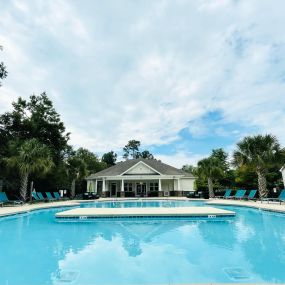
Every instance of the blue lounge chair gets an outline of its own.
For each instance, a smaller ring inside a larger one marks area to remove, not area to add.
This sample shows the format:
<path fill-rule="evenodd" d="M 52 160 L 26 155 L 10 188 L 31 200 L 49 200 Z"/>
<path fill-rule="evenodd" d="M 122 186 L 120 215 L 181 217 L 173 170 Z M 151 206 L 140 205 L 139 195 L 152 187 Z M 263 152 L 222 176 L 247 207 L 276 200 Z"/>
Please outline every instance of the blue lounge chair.
<path fill-rule="evenodd" d="M 50 192 L 45 192 L 46 195 L 48 200 L 51 201 L 53 201 L 58 200 L 52 196 Z"/>
<path fill-rule="evenodd" d="M 40 192 L 36 192 L 36 194 L 41 201 L 45 201 L 48 199 L 44 198 L 44 197 L 42 193 Z"/>
<path fill-rule="evenodd" d="M 235 199 L 243 199 L 246 192 L 246 190 L 240 189 L 238 190 L 237 190 L 236 194 L 231 198 Z"/>
<path fill-rule="evenodd" d="M 280 202 L 280 204 L 283 202 L 285 202 L 285 189 L 284 189 L 280 192 L 280 196 L 279 194 L 278 198 L 263 198 L 262 197 L 261 202 L 266 201 L 269 203 L 270 201 L 275 202 Z"/>
<path fill-rule="evenodd" d="M 38 194 L 40 193 L 41 194 L 40 192 L 32 192 L 32 196 L 34 200 L 34 201 L 39 202 L 41 202 L 45 200 L 43 196 L 42 197 L 41 199 Z"/>
<path fill-rule="evenodd" d="M 60 200 L 68 200 L 68 198 L 66 197 L 61 197 L 59 192 L 53 192 L 53 194 L 55 198 L 55 199 Z"/>
<path fill-rule="evenodd" d="M 225 194 L 222 196 L 218 196 L 215 198 L 219 198 L 228 199 L 226 198 L 230 197 L 232 190 L 230 189 L 226 189 Z"/>
<path fill-rule="evenodd" d="M 53 192 L 53 194 L 55 198 L 55 199 L 59 200 L 63 199 L 62 198 L 59 193 L 60 192 Z"/>
<path fill-rule="evenodd" d="M 257 190 L 250 190 L 250 192 L 246 198 L 245 196 L 245 199 L 250 200 L 256 200 L 255 195 L 256 197 Z"/>
<path fill-rule="evenodd" d="M 9 200 L 5 192 L 0 192 L 0 201 L 2 205 L 2 206 L 6 204 L 21 205 L 23 204 L 23 201 L 19 200 Z"/>

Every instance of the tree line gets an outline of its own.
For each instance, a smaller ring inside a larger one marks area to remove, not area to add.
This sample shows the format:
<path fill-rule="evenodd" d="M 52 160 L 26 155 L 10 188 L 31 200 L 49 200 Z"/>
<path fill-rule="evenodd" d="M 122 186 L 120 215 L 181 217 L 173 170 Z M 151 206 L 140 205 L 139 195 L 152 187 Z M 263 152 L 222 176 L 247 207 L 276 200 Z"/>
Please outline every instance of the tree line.
<path fill-rule="evenodd" d="M 60 117 L 46 93 L 38 95 L 31 95 L 28 100 L 19 97 L 17 101 L 12 103 L 12 110 L 0 115 L 0 180 L 4 181 L 4 189 L 13 195 L 25 200 L 30 196 L 28 195 L 32 180 L 35 188 L 39 191 L 50 191 L 62 189 L 69 189 L 69 196 L 75 196 L 76 192 L 82 192 L 86 190 L 86 183 L 85 178 L 92 173 L 95 173 L 116 164 L 117 158 L 117 154 L 112 150 L 102 155 L 101 158 L 91 151 L 84 148 L 75 149 L 69 144 L 70 134 L 66 129 Z M 153 155 L 148 150 L 140 151 L 140 141 L 134 140 L 130 140 L 123 149 L 123 156 L 125 159 L 142 157 L 152 159 Z"/>
<path fill-rule="evenodd" d="M 182 166 L 184 170 L 192 173 L 197 176 L 196 185 L 196 189 L 207 191 L 211 198 L 215 197 L 215 192 L 226 188 L 235 189 L 239 188 L 252 189 L 258 189 L 259 197 L 267 197 L 274 188 L 277 189 L 283 187 L 282 177 L 279 170 L 285 162 L 285 149 L 281 147 L 277 138 L 270 134 L 263 135 L 247 136 L 237 143 L 231 161 L 228 154 L 221 148 L 213 150 L 210 156 L 199 161 L 196 167 L 189 165 Z"/>
<path fill-rule="evenodd" d="M 70 136 L 54 107 L 52 102 L 44 92 L 38 96 L 32 94 L 28 101 L 19 97 L 17 101 L 12 103 L 12 111 L 0 115 L 0 181 L 4 181 L 4 189 L 19 195 L 23 200 L 27 199 L 29 181 L 34 181 L 39 191 L 48 191 L 62 189 L 70 189 L 70 197 L 75 195 L 76 185 L 82 193 L 86 188 L 85 177 L 92 173 L 95 173 L 116 164 L 117 154 L 112 150 L 106 153 L 100 158 L 94 153 L 84 148 L 74 149 L 69 143 Z M 208 191 L 210 197 L 215 197 L 215 190 L 242 187 L 248 189 L 258 188 L 260 197 L 266 197 L 273 188 L 282 187 L 282 179 L 279 170 L 285 162 L 285 152 L 275 136 L 268 134 L 246 137 L 238 143 L 233 155 L 233 159 L 229 161 L 229 155 L 222 149 L 214 149 L 210 156 L 199 161 L 197 166 L 185 165 L 182 169 L 192 173 L 197 176 L 196 185 L 197 190 Z M 139 158 L 154 159 L 154 155 L 147 150 L 140 151 L 141 142 L 137 140 L 129 140 L 123 149 L 123 159 L 135 159 Z M 3 79 L 8 75 L 7 69 L 3 62 L 0 62 L 0 88 Z M 0 52 L 4 48 L 0 44 Z"/>

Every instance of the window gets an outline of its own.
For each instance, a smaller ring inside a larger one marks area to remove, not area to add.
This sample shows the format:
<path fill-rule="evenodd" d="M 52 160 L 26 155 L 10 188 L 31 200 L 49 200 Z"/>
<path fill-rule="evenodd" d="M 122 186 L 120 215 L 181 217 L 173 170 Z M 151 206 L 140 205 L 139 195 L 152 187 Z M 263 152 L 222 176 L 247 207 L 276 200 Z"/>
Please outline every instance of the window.
<path fill-rule="evenodd" d="M 127 192 L 132 192 L 133 189 L 132 184 L 133 183 L 124 183 L 124 191 Z"/>
<path fill-rule="evenodd" d="M 156 182 L 151 182 L 150 185 L 150 191 L 158 191 L 159 189 L 158 183 Z"/>

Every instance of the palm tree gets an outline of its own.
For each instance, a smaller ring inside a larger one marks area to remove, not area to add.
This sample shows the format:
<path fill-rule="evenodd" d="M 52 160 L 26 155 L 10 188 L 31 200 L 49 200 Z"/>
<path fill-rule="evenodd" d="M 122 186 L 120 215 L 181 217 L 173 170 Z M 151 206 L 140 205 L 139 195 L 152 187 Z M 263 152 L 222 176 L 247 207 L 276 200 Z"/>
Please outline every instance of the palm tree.
<path fill-rule="evenodd" d="M 223 175 L 223 169 L 220 162 L 216 157 L 211 156 L 208 158 L 206 158 L 199 161 L 198 164 L 197 172 L 199 176 L 203 179 L 207 179 L 209 194 L 210 199 L 215 197 L 213 186 L 213 180 Z"/>
<path fill-rule="evenodd" d="M 75 154 L 68 158 L 66 168 L 67 166 L 67 173 L 71 180 L 71 197 L 74 197 L 76 193 L 76 187 L 75 189 L 77 179 L 85 177 L 87 173 L 87 168 L 86 164 L 83 159 L 82 159 Z"/>
<path fill-rule="evenodd" d="M 19 171 L 21 180 L 20 193 L 21 199 L 26 202 L 27 196 L 27 192 L 28 180 L 30 173 L 41 172 L 44 174 L 48 172 L 52 168 L 53 164 L 52 157 L 51 157 L 49 148 L 45 145 L 40 143 L 37 139 L 31 139 L 25 141 L 19 148 L 17 154 L 11 157 L 6 160 L 8 164 L 13 167 L 17 167 Z"/>
<path fill-rule="evenodd" d="M 233 155 L 233 164 L 238 167 L 244 166 L 252 169 L 256 172 L 258 179 L 258 188 L 260 197 L 267 197 L 268 193 L 266 177 L 267 172 L 269 167 L 284 161 L 284 150 L 282 150 L 278 141 L 276 137 L 272 135 L 269 134 L 265 135 L 260 135 L 245 137 L 242 141 L 237 144 L 237 149 Z"/>

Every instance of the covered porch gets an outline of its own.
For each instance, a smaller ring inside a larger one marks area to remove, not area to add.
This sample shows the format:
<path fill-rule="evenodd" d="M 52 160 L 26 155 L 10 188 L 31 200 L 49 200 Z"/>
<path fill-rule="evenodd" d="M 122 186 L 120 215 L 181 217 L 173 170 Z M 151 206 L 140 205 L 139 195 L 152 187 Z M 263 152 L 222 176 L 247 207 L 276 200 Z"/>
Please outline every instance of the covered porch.
<path fill-rule="evenodd" d="M 140 179 L 133 177 L 121 177 L 116 179 L 112 178 L 105 178 L 93 180 L 88 181 L 87 188 L 88 192 L 94 192 L 98 194 L 103 197 L 152 197 L 173 196 L 177 196 L 183 195 L 180 185 L 180 180 L 171 178 L 172 179 L 152 178 L 146 179 L 145 178 Z"/>

